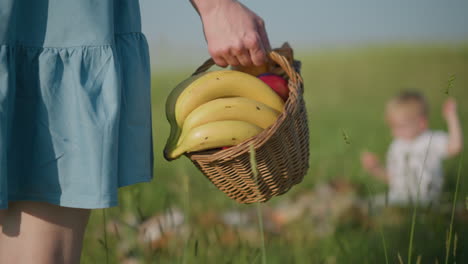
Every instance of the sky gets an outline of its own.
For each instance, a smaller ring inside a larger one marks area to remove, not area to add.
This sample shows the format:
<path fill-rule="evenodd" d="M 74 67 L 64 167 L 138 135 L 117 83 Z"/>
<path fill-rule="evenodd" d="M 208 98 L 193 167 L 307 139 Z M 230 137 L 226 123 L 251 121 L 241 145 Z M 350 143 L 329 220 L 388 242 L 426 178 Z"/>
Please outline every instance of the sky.
<path fill-rule="evenodd" d="M 289 41 L 295 49 L 305 50 L 377 44 L 400 43 L 453 43 L 468 42 L 468 0 L 321 0 L 240 0 L 246 5 L 265 20 L 269 37 L 273 47 L 278 46 L 285 41 Z M 208 56 L 200 19 L 188 0 L 140 0 L 143 30 L 149 42 L 152 59 L 152 64 L 158 67 L 162 64 L 176 66 L 193 62 L 203 60 Z"/>

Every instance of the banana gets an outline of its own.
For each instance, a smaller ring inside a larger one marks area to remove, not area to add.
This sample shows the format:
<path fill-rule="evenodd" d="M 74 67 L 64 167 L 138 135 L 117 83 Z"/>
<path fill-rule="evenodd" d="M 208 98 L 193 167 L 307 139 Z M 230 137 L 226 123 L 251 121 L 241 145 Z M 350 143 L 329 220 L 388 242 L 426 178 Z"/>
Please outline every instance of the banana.
<path fill-rule="evenodd" d="M 230 70 L 223 70 L 219 71 L 214 71 L 206 73 L 202 76 L 190 83 L 180 95 L 177 100 L 175 107 L 175 118 L 179 127 L 182 127 L 184 121 L 189 114 L 197 107 L 207 102 L 218 98 L 229 97 L 244 97 L 252 99 L 267 105 L 276 110 L 281 112 L 283 110 L 284 102 L 267 84 L 257 78 L 246 73 Z"/>
<path fill-rule="evenodd" d="M 216 121 L 230 120 L 245 121 L 253 124 L 263 129 L 265 129 L 274 123 L 280 113 L 274 109 L 262 103 L 243 97 L 232 97 L 230 98 L 221 98 L 210 101 L 198 107 L 189 114 L 185 120 L 182 128 L 182 132 L 179 138 L 178 145 L 182 141 L 187 132 L 198 126 L 208 123 Z"/>
<path fill-rule="evenodd" d="M 164 150 L 164 157 L 169 161 L 171 160 L 168 155 L 168 154 L 176 145 L 179 138 L 181 132 L 181 128 L 177 124 L 175 116 L 175 106 L 176 102 L 180 95 L 185 89 L 185 88 L 198 79 L 204 76 L 205 72 L 197 75 L 189 77 L 174 88 L 169 95 L 166 101 L 165 109 L 166 111 L 166 117 L 170 125 L 170 133 L 169 137 L 166 142 Z"/>
<path fill-rule="evenodd" d="M 187 152 L 192 152 L 228 146 L 232 146 L 240 143 L 260 133 L 263 129 L 250 123 L 243 121 L 235 121 L 230 120 L 226 121 L 221 121 L 211 122 L 194 128 L 188 132 L 179 146 L 167 154 L 169 159 L 176 159 L 184 153 Z"/>

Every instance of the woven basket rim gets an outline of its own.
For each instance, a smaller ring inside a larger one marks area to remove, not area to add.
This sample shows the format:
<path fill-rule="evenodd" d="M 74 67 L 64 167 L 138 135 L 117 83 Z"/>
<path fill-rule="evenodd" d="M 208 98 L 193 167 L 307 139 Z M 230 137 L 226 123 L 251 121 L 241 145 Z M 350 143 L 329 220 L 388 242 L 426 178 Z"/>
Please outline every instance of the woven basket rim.
<path fill-rule="evenodd" d="M 300 74 L 300 61 L 294 59 L 294 65 L 290 65 L 289 61 L 285 57 L 274 51 L 272 51 L 268 54 L 270 58 L 281 66 L 281 68 L 285 71 L 289 78 L 288 86 L 289 90 L 289 98 L 285 101 L 284 109 L 276 120 L 274 124 L 264 130 L 255 136 L 227 149 L 222 150 L 218 149 L 195 152 L 185 154 L 189 159 L 196 160 L 214 161 L 218 160 L 231 159 L 238 157 L 248 152 L 251 144 L 253 144 L 255 150 L 256 150 L 263 146 L 279 128 L 288 116 L 288 112 L 287 109 L 294 109 L 297 105 L 303 95 L 303 80 Z M 194 75 L 204 72 L 214 65 L 214 61 L 209 59 L 197 69 L 193 75 Z"/>

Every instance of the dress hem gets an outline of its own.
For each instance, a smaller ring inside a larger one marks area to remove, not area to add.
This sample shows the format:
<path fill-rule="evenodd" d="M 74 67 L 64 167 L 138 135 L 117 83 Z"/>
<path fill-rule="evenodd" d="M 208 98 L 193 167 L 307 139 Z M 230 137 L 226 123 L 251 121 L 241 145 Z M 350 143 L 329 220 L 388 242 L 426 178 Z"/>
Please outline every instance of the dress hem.
<path fill-rule="evenodd" d="M 8 203 L 12 201 L 36 201 L 45 202 L 63 207 L 77 208 L 84 209 L 101 209 L 113 207 L 118 206 L 118 199 L 100 199 L 100 202 L 96 203 L 95 202 L 94 196 L 89 196 L 85 195 L 81 196 L 77 195 L 73 195 L 72 199 L 65 199 L 61 198 L 61 194 L 41 195 L 15 194 L 8 194 L 8 201 L 0 201 L 0 210 L 4 209 L 8 209 Z M 127 181 L 120 184 L 118 188 L 122 188 L 128 186 L 140 183 L 150 182 L 153 178 L 151 175 L 146 178 L 139 178 L 131 181 Z M 80 198 L 79 202 L 75 201 L 78 196 Z M 83 200 L 84 197 L 90 200 Z"/>

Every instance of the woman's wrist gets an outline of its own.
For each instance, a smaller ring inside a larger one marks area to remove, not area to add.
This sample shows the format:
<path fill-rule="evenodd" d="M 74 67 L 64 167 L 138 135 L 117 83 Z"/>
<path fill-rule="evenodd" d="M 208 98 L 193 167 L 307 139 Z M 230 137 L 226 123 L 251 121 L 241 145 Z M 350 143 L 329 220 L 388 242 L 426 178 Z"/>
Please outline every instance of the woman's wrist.
<path fill-rule="evenodd" d="M 207 14 L 211 13 L 212 11 L 217 10 L 220 6 L 237 1 L 235 0 L 190 0 L 190 1 L 195 8 L 202 17 Z"/>

